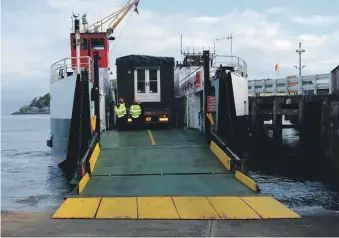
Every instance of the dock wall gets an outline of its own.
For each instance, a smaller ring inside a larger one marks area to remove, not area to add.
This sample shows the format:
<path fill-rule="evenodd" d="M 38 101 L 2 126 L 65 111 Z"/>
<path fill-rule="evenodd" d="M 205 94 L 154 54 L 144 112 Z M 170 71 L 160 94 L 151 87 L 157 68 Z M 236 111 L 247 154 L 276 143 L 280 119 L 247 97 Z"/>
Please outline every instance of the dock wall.
<path fill-rule="evenodd" d="M 300 158 L 304 159 L 303 163 L 308 164 L 305 168 L 310 169 L 311 163 L 317 167 L 321 164 L 326 166 L 326 172 L 328 176 L 332 177 L 334 183 L 339 184 L 339 95 L 303 95 L 250 97 L 250 111 L 251 131 L 254 136 L 255 140 L 260 140 L 267 136 L 269 128 L 273 130 L 273 139 L 278 145 L 282 143 L 283 128 L 293 128 L 298 131 L 299 137 L 299 145 L 302 152 Z M 290 121 L 293 125 L 282 125 L 282 116 L 285 116 L 285 119 Z M 268 124 L 264 125 L 264 121 L 272 120 L 272 124 Z M 316 152 L 318 156 L 314 156 Z M 320 151 L 319 155 L 317 151 Z"/>
<path fill-rule="evenodd" d="M 338 176 L 339 179 L 339 99 L 331 101 L 324 101 L 323 104 L 322 113 L 321 136 L 321 147 L 323 151 L 331 166 L 333 166 Z M 338 183 L 339 185 L 339 180 Z"/>

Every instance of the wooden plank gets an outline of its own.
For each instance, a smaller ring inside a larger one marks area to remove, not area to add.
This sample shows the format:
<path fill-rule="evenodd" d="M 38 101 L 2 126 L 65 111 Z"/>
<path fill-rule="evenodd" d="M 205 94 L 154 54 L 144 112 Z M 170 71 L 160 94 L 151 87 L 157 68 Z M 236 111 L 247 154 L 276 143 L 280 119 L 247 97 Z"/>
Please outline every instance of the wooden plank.
<path fill-rule="evenodd" d="M 119 219 L 123 218 L 136 219 L 137 217 L 137 201 L 136 197 L 119 197 L 111 198 L 107 197 L 109 198 L 102 198 L 102 200 L 96 216 L 97 219 L 112 219 L 114 218 Z"/>
<path fill-rule="evenodd" d="M 268 196 L 266 197 L 242 197 L 240 198 L 244 201 L 254 210 L 264 219 L 285 218 L 301 218 L 299 215 L 284 205 L 273 198 Z"/>
<path fill-rule="evenodd" d="M 171 197 L 139 197 L 137 198 L 138 210 L 138 218 L 141 219 L 179 219 L 179 217 Z"/>
<path fill-rule="evenodd" d="M 222 219 L 261 219 L 261 217 L 253 210 L 242 200 L 238 197 L 207 197 L 208 201 L 210 202 L 221 218 Z"/>
<path fill-rule="evenodd" d="M 99 206 L 101 199 L 102 198 L 67 198 L 64 202 L 54 214 L 52 218 L 94 218 L 97 210 Z"/>

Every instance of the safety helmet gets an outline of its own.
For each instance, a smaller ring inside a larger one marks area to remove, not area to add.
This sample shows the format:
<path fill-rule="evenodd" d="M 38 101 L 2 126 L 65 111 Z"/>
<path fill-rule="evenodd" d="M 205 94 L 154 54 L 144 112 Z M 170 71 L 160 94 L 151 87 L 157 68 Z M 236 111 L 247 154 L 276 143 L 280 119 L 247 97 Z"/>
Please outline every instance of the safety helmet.
<path fill-rule="evenodd" d="M 138 103 L 137 102 L 134 98 L 132 102 L 134 103 Z"/>
<path fill-rule="evenodd" d="M 120 98 L 119 101 L 120 103 L 124 103 L 124 99 L 122 98 Z"/>

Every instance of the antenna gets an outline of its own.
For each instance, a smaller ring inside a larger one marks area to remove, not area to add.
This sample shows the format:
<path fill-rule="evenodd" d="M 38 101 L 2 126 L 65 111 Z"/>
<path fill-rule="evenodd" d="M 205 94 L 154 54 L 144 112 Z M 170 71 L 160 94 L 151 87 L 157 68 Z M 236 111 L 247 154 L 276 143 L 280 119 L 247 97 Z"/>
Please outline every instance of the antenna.
<path fill-rule="evenodd" d="M 181 54 L 183 54 L 182 47 L 182 33 L 181 36 Z"/>
<path fill-rule="evenodd" d="M 71 30 L 73 33 L 74 29 L 74 23 L 73 16 L 71 16 L 72 21 L 72 25 Z"/>

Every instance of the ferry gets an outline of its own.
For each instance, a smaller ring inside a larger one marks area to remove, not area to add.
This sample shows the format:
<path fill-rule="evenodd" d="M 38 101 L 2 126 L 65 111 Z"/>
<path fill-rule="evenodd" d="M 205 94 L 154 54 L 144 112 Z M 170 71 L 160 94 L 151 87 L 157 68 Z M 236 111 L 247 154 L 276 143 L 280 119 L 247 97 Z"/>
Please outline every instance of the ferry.
<path fill-rule="evenodd" d="M 185 54 L 183 62 L 175 62 L 173 57 L 130 55 L 117 58 L 117 88 L 112 88 L 108 82 L 110 72 L 108 42 L 112 39 L 111 30 L 107 32 L 88 32 L 87 20 L 83 16 L 82 21 L 84 33 L 80 31 L 80 16 L 74 16 L 74 31 L 70 36 L 72 56 L 69 60 L 62 60 L 53 65 L 51 71 L 51 137 L 47 144 L 52 147 L 52 159 L 63 169 L 73 191 L 65 196 L 65 200 L 53 215 L 53 219 L 175 219 L 179 220 L 190 219 L 248 219 L 301 218 L 298 214 L 286 207 L 270 196 L 260 196 L 259 186 L 247 173 L 244 168 L 244 159 L 237 153 L 247 132 L 246 123 L 248 112 L 247 65 L 240 57 L 218 56 L 205 50 L 200 54 Z M 147 106 L 144 124 L 148 127 L 135 130 L 116 130 L 105 116 L 113 112 L 111 102 L 115 103 L 122 93 L 130 98 L 135 97 Z M 122 16 L 140 1 L 129 1 Z M 165 122 L 166 127 L 154 128 L 153 122 Z"/>

